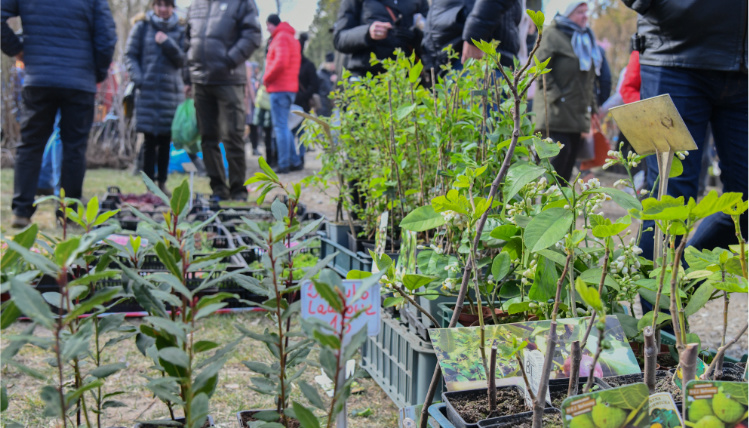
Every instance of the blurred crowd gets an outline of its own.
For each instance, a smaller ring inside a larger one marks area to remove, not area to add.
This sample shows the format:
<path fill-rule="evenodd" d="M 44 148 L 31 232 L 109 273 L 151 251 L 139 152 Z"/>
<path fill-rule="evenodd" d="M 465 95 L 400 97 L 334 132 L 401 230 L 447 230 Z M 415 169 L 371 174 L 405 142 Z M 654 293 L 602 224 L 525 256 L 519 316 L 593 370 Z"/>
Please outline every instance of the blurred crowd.
<path fill-rule="evenodd" d="M 333 45 L 318 68 L 303 53 L 308 34 L 299 32 L 275 13 L 263 18 L 270 37 L 263 46 L 261 21 L 253 0 L 193 0 L 183 19 L 176 15 L 174 0 L 152 0 L 144 13 L 137 17 L 127 40 L 125 63 L 133 91 L 135 128 L 143 137 L 142 169 L 165 193 L 174 113 L 187 97 L 194 101 L 202 152 L 202 162 L 192 157 L 209 178 L 214 199 L 247 200 L 245 143 L 281 174 L 303 169 L 306 149 L 296 143 L 302 118 L 292 111 L 327 116 L 335 109 L 330 99 L 342 67 L 350 71 L 352 79 L 383 70 L 369 59 L 393 57 L 396 49 L 415 54 L 424 64 L 423 83 L 429 86 L 447 64 L 454 70 L 484 54 L 472 41 L 497 40 L 502 66 L 513 67 L 515 60 L 525 60 L 534 49 L 539 62 L 548 60 L 551 72 L 528 93 L 537 131 L 564 146 L 551 163 L 563 181 L 589 175 L 589 168 L 600 165 L 597 154 L 616 148 L 603 136 L 602 125 L 611 107 L 669 93 L 699 149 L 683 160 L 684 174 L 670 180 L 668 191 L 673 196 L 697 197 L 706 166 L 702 153 L 714 158 L 725 191 L 747 192 L 747 3 L 722 0 L 621 0 L 638 14 L 638 32 L 632 36 L 631 59 L 614 84 L 605 52 L 589 25 L 591 6 L 587 1 L 553 0 L 546 8 L 547 21 L 538 47 L 536 29 L 526 14 L 526 0 L 342 0 L 333 32 Z M 96 84 L 105 84 L 116 41 L 113 19 L 106 0 L 71 0 L 58 9 L 54 0 L 2 1 L 2 50 L 23 66 L 21 142 L 17 150 L 13 201 L 14 227 L 29 225 L 39 182 L 26 179 L 40 174 L 46 147 L 54 130 L 58 130 L 61 163 L 59 184 L 68 196 L 80 197 L 85 167 L 85 148 L 94 113 Z M 695 239 L 707 248 L 724 244 L 716 237 L 733 235 L 731 220 L 719 216 L 704 222 Z M 636 179 L 645 190 L 654 188 L 658 172 L 655 158 L 649 157 Z M 25 32 L 15 34 L 5 21 L 19 15 Z M 248 59 L 258 49 L 266 50 L 262 66 Z M 613 144 L 626 139 L 615 135 Z"/>

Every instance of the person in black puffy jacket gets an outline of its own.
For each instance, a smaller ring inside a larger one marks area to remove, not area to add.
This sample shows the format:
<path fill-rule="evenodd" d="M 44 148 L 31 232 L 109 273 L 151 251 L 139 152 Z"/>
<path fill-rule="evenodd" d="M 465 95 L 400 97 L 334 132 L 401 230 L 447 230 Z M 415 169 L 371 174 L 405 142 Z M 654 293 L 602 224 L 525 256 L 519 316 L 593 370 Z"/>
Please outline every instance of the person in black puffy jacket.
<path fill-rule="evenodd" d="M 214 199 L 225 200 L 247 200 L 247 191 L 244 185 L 246 174 L 246 163 L 243 137 L 245 120 L 244 89 L 246 82 L 245 60 L 261 45 L 261 26 L 254 0 L 193 0 L 188 11 L 186 32 L 188 41 L 187 60 L 189 75 L 185 77 L 193 84 L 186 89 L 193 91 L 205 165 Z M 229 169 L 229 181 L 228 186 L 219 142 L 224 143 Z"/>
<path fill-rule="evenodd" d="M 60 132 L 63 149 L 63 162 L 61 174 L 61 186 L 67 197 L 81 199 L 86 166 L 85 157 L 89 132 L 93 122 L 96 85 L 107 77 L 117 38 L 113 19 L 107 0 L 38 0 L 34 1 L 2 0 L 1 45 L 4 54 L 24 61 L 26 74 L 23 91 L 23 114 L 21 120 L 21 142 L 17 149 L 14 176 L 13 217 L 11 226 L 17 228 L 27 227 L 35 210 L 34 203 L 44 148 L 53 130 L 56 113 L 60 112 Z M 18 37 L 8 25 L 7 20 L 12 17 L 20 17 L 24 32 L 23 38 Z"/>
<path fill-rule="evenodd" d="M 434 68 L 437 73 L 441 66 L 450 62 L 447 53 L 442 50 L 450 46 L 458 53 L 461 63 L 470 58 L 479 58 L 482 52 L 472 44 L 471 40 L 499 40 L 498 52 L 502 53 L 501 64 L 512 67 L 514 58 L 520 49 L 518 26 L 522 17 L 522 5 L 520 0 L 433 0 L 425 25 L 422 46 L 425 69 Z M 459 67 L 454 62 L 453 67 Z"/>
<path fill-rule="evenodd" d="M 342 0 L 334 30 L 334 46 L 337 51 L 351 56 L 346 67 L 355 76 L 362 76 L 369 72 L 376 74 L 383 71 L 382 67 L 369 65 L 372 52 L 379 59 L 391 58 L 398 47 L 409 54 L 420 46 L 421 31 L 414 26 L 414 15 L 418 13 L 425 17 L 429 9 L 428 0 Z"/>
<path fill-rule="evenodd" d="M 171 136 L 171 124 L 178 105 L 184 100 L 183 85 L 181 70 L 185 61 L 185 29 L 174 12 L 174 0 L 153 0 L 151 9 L 144 15 L 138 16 L 129 36 L 125 55 L 125 59 L 130 77 L 137 89 L 135 104 L 136 130 L 144 134 L 144 151 L 143 170 L 150 179 L 158 182 L 158 187 L 169 196 L 166 186 Z M 158 150 L 158 181 L 153 173 Z"/>

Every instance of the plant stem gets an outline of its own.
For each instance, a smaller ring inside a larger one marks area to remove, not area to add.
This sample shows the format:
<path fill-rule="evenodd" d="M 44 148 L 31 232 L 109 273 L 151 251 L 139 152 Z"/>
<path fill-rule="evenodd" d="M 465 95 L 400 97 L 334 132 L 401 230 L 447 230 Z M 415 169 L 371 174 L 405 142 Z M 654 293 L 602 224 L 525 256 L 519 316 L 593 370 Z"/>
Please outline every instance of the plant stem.
<path fill-rule="evenodd" d="M 655 332 L 657 325 L 657 316 L 660 312 L 660 301 L 665 280 L 666 270 L 667 265 L 666 260 L 666 246 L 663 246 L 663 249 L 661 257 L 661 271 L 659 279 L 659 284 L 657 292 L 653 309 L 653 319 L 651 323 L 651 327 Z M 667 243 L 670 239 L 670 235 L 667 234 L 665 239 Z"/>
<path fill-rule="evenodd" d="M 426 315 L 429 319 L 434 325 L 435 327 L 439 328 L 440 325 L 434 317 L 425 309 L 420 305 L 410 296 L 404 290 L 394 283 L 393 284 L 393 288 L 403 297 L 410 303 L 415 306 L 417 310 L 419 310 L 422 314 Z"/>
<path fill-rule="evenodd" d="M 604 332 L 605 329 L 602 327 L 598 327 L 599 336 L 595 355 L 591 365 L 589 368 L 589 374 L 588 378 L 587 383 L 582 393 L 589 393 L 592 386 L 594 378 L 595 368 L 598 361 L 603 348 Z M 599 323 L 605 327 L 605 317 L 602 323 L 600 320 Z"/>
<path fill-rule="evenodd" d="M 493 343 L 490 353 L 489 371 L 487 373 L 488 387 L 489 417 L 493 417 L 496 411 L 497 405 L 496 369 L 497 345 Z M 525 376 L 524 372 L 523 370 L 524 378 Z"/>
<path fill-rule="evenodd" d="M 566 277 L 567 271 L 573 258 L 574 251 L 567 248 L 567 255 L 565 265 L 557 284 L 555 297 L 550 326 L 548 334 L 546 356 L 543 367 L 538 389 L 538 393 L 534 401 L 533 416 L 533 428 L 542 428 L 542 422 L 545 405 L 545 392 L 548 388 L 548 384 L 553 361 L 553 357 L 557 343 L 557 336 L 556 332 L 557 324 L 557 317 L 561 296 L 562 285 Z"/>
<path fill-rule="evenodd" d="M 476 263 L 472 263 L 472 267 L 474 280 L 473 282 L 477 300 L 478 320 L 480 328 L 479 332 L 480 338 L 480 346 L 479 348 L 485 373 L 489 372 L 488 371 L 487 359 L 485 345 L 485 329 L 484 316 L 481 296 L 478 283 L 479 279 Z M 475 246 L 471 248 L 473 254 L 472 259 L 476 261 Z"/>
<path fill-rule="evenodd" d="M 279 348 L 279 362 L 280 366 L 279 375 L 281 394 L 278 398 L 277 407 L 277 411 L 281 416 L 282 424 L 288 427 L 288 419 L 283 411 L 286 407 L 285 371 L 285 360 L 284 337 L 284 332 L 282 319 L 281 306 L 282 297 L 279 292 L 278 285 L 279 278 L 277 277 L 276 260 L 273 254 L 273 243 L 269 238 L 269 256 L 271 263 L 273 277 L 273 281 L 276 300 L 276 320 L 279 338 L 278 342 Z"/>
<path fill-rule="evenodd" d="M 714 359 L 702 375 L 700 379 L 707 379 L 709 375 L 715 367 L 719 359 L 722 360 L 724 355 L 726 351 L 738 341 L 748 329 L 749 325 L 745 324 L 741 331 L 730 341 L 724 345 L 719 348 Z"/>
<path fill-rule="evenodd" d="M 735 226 L 735 233 L 740 246 L 740 262 L 744 279 L 747 278 L 747 267 L 746 242 L 741 233 L 740 220 L 740 215 L 733 215 L 731 216 Z"/>
<path fill-rule="evenodd" d="M 340 392 L 341 385 L 339 385 L 339 379 L 341 367 L 341 361 L 343 353 L 343 347 L 345 327 L 346 325 L 345 320 L 345 316 L 348 309 L 345 298 L 342 298 L 343 304 L 342 310 L 339 314 L 341 318 L 341 326 L 338 333 L 338 339 L 341 346 L 336 356 L 336 367 L 334 383 L 334 392 L 329 409 L 326 427 L 330 428 L 333 421 L 335 405 L 338 399 Z"/>
<path fill-rule="evenodd" d="M 66 418 L 67 412 L 63 387 L 64 389 L 64 377 L 63 373 L 62 350 L 60 340 L 60 336 L 64 326 L 63 322 L 64 316 L 63 310 L 65 303 L 67 300 L 67 268 L 63 266 L 61 272 L 58 278 L 58 284 L 60 284 L 60 297 L 59 316 L 56 322 L 55 341 L 55 351 L 58 370 L 58 381 L 59 383 L 58 390 L 61 408 L 61 415 L 63 422 L 63 428 L 67 428 L 67 422 Z"/>
<path fill-rule="evenodd" d="M 643 331 L 644 341 L 644 380 L 651 394 L 655 393 L 655 382 L 656 384 L 655 376 L 658 350 L 656 344 L 654 329 L 650 326 L 646 326 Z"/>
<path fill-rule="evenodd" d="M 390 144 L 389 149 L 392 166 L 396 176 L 400 205 L 401 219 L 405 217 L 405 211 L 403 205 L 404 194 L 402 187 L 399 170 L 399 166 L 396 161 L 396 148 L 393 111 L 392 106 L 392 89 L 390 80 L 388 80 L 388 88 L 390 119 Z"/>
<path fill-rule="evenodd" d="M 723 323 L 723 327 L 721 341 L 721 347 L 726 345 L 726 341 L 728 321 L 729 296 L 727 292 L 723 290 L 724 298 Z M 715 371 L 714 380 L 722 376 L 723 372 L 723 359 L 722 357 L 717 361 Z M 725 281 L 725 276 L 726 272 L 724 269 L 722 272 L 723 281 Z"/>
<path fill-rule="evenodd" d="M 522 359 L 520 357 L 519 353 L 516 353 L 515 356 L 517 362 L 524 382 L 529 395 L 530 395 L 532 401 L 534 401 L 536 397 L 532 389 L 526 373 Z"/>
<path fill-rule="evenodd" d="M 674 255 L 672 266 L 671 289 L 671 299 L 670 309 L 672 317 L 672 322 L 677 344 L 676 346 L 680 354 L 684 351 L 686 333 L 683 316 L 681 309 L 680 299 L 678 297 L 678 287 L 677 287 L 679 267 L 680 267 L 681 255 L 686 245 L 686 235 L 684 235 Z"/>
<path fill-rule="evenodd" d="M 579 376 L 579 372 L 581 360 L 582 356 L 581 345 L 580 341 L 574 341 L 571 343 L 570 358 L 571 365 L 570 372 L 570 377 L 567 394 L 569 396 L 567 397 L 577 395 L 578 391 Z"/>
<path fill-rule="evenodd" d="M 687 397 L 687 386 L 688 382 L 695 379 L 697 362 L 698 345 L 694 343 L 691 343 L 686 345 L 685 349 L 680 354 L 680 358 L 679 365 L 681 366 L 682 374 L 682 397 Z M 682 420 L 687 421 L 687 406 L 682 405 Z"/>

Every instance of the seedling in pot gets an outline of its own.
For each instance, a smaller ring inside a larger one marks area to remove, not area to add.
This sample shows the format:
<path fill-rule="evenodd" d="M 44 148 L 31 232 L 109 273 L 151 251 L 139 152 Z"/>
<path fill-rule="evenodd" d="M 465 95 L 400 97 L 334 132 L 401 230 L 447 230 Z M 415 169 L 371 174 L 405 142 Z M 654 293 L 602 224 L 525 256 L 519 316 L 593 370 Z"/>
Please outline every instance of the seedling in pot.
<path fill-rule="evenodd" d="M 136 270 L 117 261 L 123 272 L 130 280 L 130 288 L 141 307 L 148 312 L 136 338 L 136 345 L 141 353 L 153 361 L 153 367 L 161 376 L 147 379 L 147 388 L 167 405 L 171 420 L 176 422 L 175 406 L 181 407 L 184 414 L 184 428 L 200 428 L 208 417 L 210 399 L 215 391 L 220 371 L 228 358 L 228 354 L 239 342 L 235 341 L 223 345 L 211 340 L 195 340 L 200 320 L 209 316 L 226 305 L 224 300 L 235 295 L 223 292 L 208 294 L 203 292 L 223 281 L 232 280 L 243 286 L 251 286 L 251 279 L 243 276 L 247 269 L 242 269 L 220 276 L 215 272 L 208 275 L 194 289 L 188 281 L 193 274 L 214 265 L 217 261 L 238 253 L 240 249 L 220 251 L 206 256 L 196 257 L 196 236 L 219 215 L 213 215 L 204 222 L 192 225 L 186 223 L 190 193 L 188 181 L 184 180 L 174 191 L 170 200 L 150 179 L 144 176 L 144 181 L 151 192 L 162 199 L 169 209 L 164 215 L 164 223 L 157 222 L 133 209 L 134 214 L 142 220 L 138 230 L 154 245 L 152 249 L 166 268 L 166 272 L 154 273 L 144 277 Z M 203 355 L 213 350 L 211 357 Z"/>
<path fill-rule="evenodd" d="M 258 203 L 262 203 L 266 195 L 273 189 L 281 190 L 288 198 L 288 206 L 276 198 L 271 207 L 275 222 L 266 230 L 261 230 L 257 224 L 245 218 L 246 234 L 264 252 L 261 261 L 263 272 L 263 279 L 248 278 L 253 292 L 267 298 L 261 304 L 245 301 L 248 305 L 257 306 L 265 310 L 273 325 L 273 330 L 267 329 L 262 333 L 252 332 L 240 325 L 236 325 L 243 335 L 263 343 L 275 361 L 272 365 L 254 361 L 243 361 L 250 370 L 262 376 L 252 378 L 250 388 L 257 392 L 275 397 L 276 409 L 255 413 L 259 426 L 264 422 L 288 427 L 292 418 L 302 421 L 290 404 L 291 387 L 295 383 L 308 392 L 313 388 L 299 381 L 299 377 L 308 367 L 306 359 L 311 349 L 311 340 L 298 327 L 297 318 L 300 312 L 299 287 L 293 276 L 300 270 L 294 266 L 294 256 L 313 245 L 314 239 L 300 240 L 318 228 L 322 219 L 310 223 L 302 227 L 297 218 L 297 208 L 301 194 L 301 183 L 284 185 L 261 157 L 259 161 L 262 172 L 255 173 L 245 184 L 260 183 Z M 298 282 L 301 283 L 315 276 L 336 254 L 332 254 L 309 269 L 303 270 L 304 274 Z M 314 403 L 320 402 L 313 397 Z"/>

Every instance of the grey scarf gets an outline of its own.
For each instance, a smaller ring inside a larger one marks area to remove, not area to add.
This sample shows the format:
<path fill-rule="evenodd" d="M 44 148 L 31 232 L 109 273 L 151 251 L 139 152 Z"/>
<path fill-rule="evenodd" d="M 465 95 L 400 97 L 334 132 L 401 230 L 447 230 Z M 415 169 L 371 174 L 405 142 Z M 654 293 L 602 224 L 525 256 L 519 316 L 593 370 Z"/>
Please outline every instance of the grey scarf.
<path fill-rule="evenodd" d="M 593 65 L 596 75 L 600 75 L 602 60 L 602 56 L 596 44 L 594 35 L 590 28 L 583 28 L 578 25 L 567 17 L 557 14 L 554 18 L 558 28 L 566 34 L 571 35 L 571 42 L 575 55 L 578 57 L 581 71 L 589 71 Z"/>

